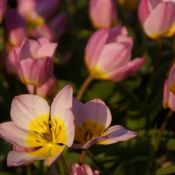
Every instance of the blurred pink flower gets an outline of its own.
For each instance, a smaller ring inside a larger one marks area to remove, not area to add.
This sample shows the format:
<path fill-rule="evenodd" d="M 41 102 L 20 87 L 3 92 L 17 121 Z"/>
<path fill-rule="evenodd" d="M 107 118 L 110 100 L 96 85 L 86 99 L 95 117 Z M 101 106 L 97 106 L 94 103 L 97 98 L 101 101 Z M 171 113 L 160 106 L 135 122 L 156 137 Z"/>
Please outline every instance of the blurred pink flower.
<path fill-rule="evenodd" d="M 48 21 L 48 23 L 43 25 L 37 26 L 32 32 L 32 36 L 37 37 L 45 37 L 52 41 L 56 41 L 56 40 L 60 39 L 60 38 L 64 33 L 67 27 L 67 18 L 64 12 L 63 12 L 61 13 L 60 13 Z"/>
<path fill-rule="evenodd" d="M 38 95 L 42 97 L 46 97 L 45 98 L 54 94 L 54 91 L 55 93 L 58 85 L 57 81 L 59 81 L 54 77 L 56 76 L 51 76 L 48 80 L 47 82 L 46 82 L 42 85 L 36 89 L 37 94 L 35 95 Z M 34 94 L 34 87 L 32 85 L 28 85 L 27 88 L 30 94 Z"/>
<path fill-rule="evenodd" d="M 45 160 L 45 165 L 50 165 L 62 152 L 66 146 L 71 146 L 73 142 L 74 138 L 74 130 L 75 132 L 74 123 L 74 118 L 72 113 L 70 109 L 72 106 L 72 98 L 73 92 L 72 87 L 68 85 L 58 93 L 54 99 L 50 108 L 46 100 L 38 96 L 29 94 L 17 96 L 13 99 L 11 107 L 11 115 L 12 121 L 0 124 L 0 137 L 3 138 L 9 142 L 14 145 L 13 148 L 14 150 L 9 152 L 7 159 L 7 166 L 18 166 L 30 163 L 36 160 Z"/>
<path fill-rule="evenodd" d="M 15 9 L 11 9 L 9 10 L 8 10 L 5 16 L 5 24 L 7 29 L 7 33 L 9 42 L 12 46 L 16 46 L 21 44 L 26 37 L 27 39 L 27 27 L 26 27 L 24 19 L 21 17 Z"/>
<path fill-rule="evenodd" d="M 7 4 L 7 0 L 1 0 L 0 3 L 0 22 L 1 22 L 5 13 Z"/>
<path fill-rule="evenodd" d="M 173 111 L 175 111 L 175 96 L 169 89 L 168 84 L 166 79 L 164 83 L 163 99 L 163 107 L 166 108 L 164 109 L 169 108 Z"/>
<path fill-rule="evenodd" d="M 109 28 L 116 24 L 117 20 L 116 5 L 114 0 L 90 0 L 89 3 L 89 12 L 90 18 L 94 27 L 97 28 Z"/>
<path fill-rule="evenodd" d="M 75 99 L 73 101 L 73 105 L 72 110 L 74 115 L 75 121 L 75 137 L 74 141 L 73 148 L 80 149 L 87 149 L 93 145 L 94 144 L 102 144 L 104 145 L 116 143 L 122 141 L 126 141 L 134 137 L 136 137 L 136 132 L 125 129 L 124 127 L 119 125 L 115 125 L 111 127 L 109 127 L 111 123 L 112 118 L 111 113 L 109 109 L 105 104 L 104 102 L 99 99 L 94 99 L 84 104 L 79 101 Z"/>
<path fill-rule="evenodd" d="M 114 27 L 116 28 L 107 29 L 103 29 L 99 30 L 92 35 L 87 44 L 86 48 L 85 57 L 85 61 L 90 73 L 94 78 L 99 79 L 118 81 L 120 81 L 133 74 L 136 72 L 144 65 L 145 61 L 143 58 L 137 58 L 133 60 L 131 60 L 131 51 L 133 46 L 133 42 L 131 37 L 129 37 L 127 31 L 125 27 Z"/>
<path fill-rule="evenodd" d="M 16 64 L 15 66 L 17 73 L 19 76 L 22 82 L 27 85 L 32 85 L 36 87 L 40 87 L 43 84 L 48 81 L 48 79 L 52 76 L 53 70 L 53 57 L 57 44 L 55 43 L 50 43 L 48 39 L 44 38 L 41 38 L 37 40 L 33 40 L 27 39 L 22 43 L 20 47 L 18 47 L 14 48 L 14 55 L 15 59 L 13 58 L 15 61 L 12 62 Z"/>
<path fill-rule="evenodd" d="M 173 0 L 141 0 L 140 2 L 139 11 L 139 15 L 140 21 L 144 29 L 146 34 L 150 37 L 154 39 L 155 39 L 162 36 L 169 37 L 175 34 L 175 1 Z"/>
<path fill-rule="evenodd" d="M 171 91 L 175 96 L 175 65 L 174 63 L 170 70 L 168 77 L 168 81 L 167 82 L 168 86 L 168 90 Z"/>
<path fill-rule="evenodd" d="M 73 165 L 71 169 L 71 175 L 100 175 L 99 171 L 95 170 L 94 172 L 89 165 L 85 164 L 80 165 L 76 163 L 74 164 Z"/>

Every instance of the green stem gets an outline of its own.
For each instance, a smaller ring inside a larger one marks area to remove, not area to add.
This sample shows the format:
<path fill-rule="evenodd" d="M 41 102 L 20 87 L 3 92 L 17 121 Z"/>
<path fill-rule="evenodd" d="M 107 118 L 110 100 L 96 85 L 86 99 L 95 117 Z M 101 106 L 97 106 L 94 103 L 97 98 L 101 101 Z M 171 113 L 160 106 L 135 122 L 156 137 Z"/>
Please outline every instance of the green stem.
<path fill-rule="evenodd" d="M 81 165 L 84 161 L 86 156 L 86 150 L 83 150 L 80 155 L 79 160 L 79 162 Z"/>
<path fill-rule="evenodd" d="M 153 138 L 152 141 L 153 148 L 151 148 L 151 150 L 149 158 L 148 168 L 147 175 L 150 175 L 151 171 L 152 173 L 153 164 L 154 166 L 154 161 L 155 157 L 160 145 L 162 136 L 164 132 L 165 131 L 169 121 L 172 116 L 173 112 L 174 111 L 169 111 L 165 119 L 160 128 L 158 136 Z"/>
<path fill-rule="evenodd" d="M 60 161 L 62 165 L 64 172 L 65 175 L 70 175 L 69 169 L 65 160 L 63 154 L 61 154 L 60 159 Z"/>
<path fill-rule="evenodd" d="M 87 78 L 83 83 L 82 86 L 81 86 L 79 91 L 77 95 L 77 99 L 81 100 L 81 99 L 85 92 L 88 87 L 94 78 L 93 79 L 93 75 L 90 74 Z"/>
<path fill-rule="evenodd" d="M 27 175 L 32 175 L 31 170 L 31 165 L 29 164 L 30 165 L 26 165 Z"/>

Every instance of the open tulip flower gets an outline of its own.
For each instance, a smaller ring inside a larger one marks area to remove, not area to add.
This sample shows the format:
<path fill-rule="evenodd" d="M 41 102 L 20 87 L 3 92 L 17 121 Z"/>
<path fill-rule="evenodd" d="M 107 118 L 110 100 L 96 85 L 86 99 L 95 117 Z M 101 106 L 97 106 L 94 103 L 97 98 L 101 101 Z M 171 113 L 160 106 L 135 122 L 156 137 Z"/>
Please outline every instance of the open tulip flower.
<path fill-rule="evenodd" d="M 127 31 L 125 27 L 114 27 L 116 28 L 107 29 L 103 29 L 99 30 L 92 35 L 88 42 L 85 53 L 85 61 L 90 73 L 94 78 L 99 79 L 109 80 L 116 81 L 120 81 L 131 75 L 139 70 L 143 65 L 145 61 L 143 58 L 137 58 L 133 60 L 131 60 L 131 51 L 133 46 L 133 42 L 131 37 L 129 37 Z"/>
<path fill-rule="evenodd" d="M 169 89 L 168 84 L 166 79 L 164 84 L 163 99 L 163 106 L 166 110 L 166 108 L 170 108 L 172 111 L 175 111 L 175 96 Z"/>
<path fill-rule="evenodd" d="M 111 123 L 112 118 L 111 115 L 109 108 L 106 106 L 104 102 L 99 99 L 94 99 L 84 104 L 79 101 L 75 99 L 73 101 L 73 111 L 75 119 L 75 137 L 73 147 L 79 149 L 79 148 L 83 149 L 87 149 L 93 145 L 94 144 L 100 144 L 104 145 L 116 143 L 121 141 L 125 141 L 130 139 L 136 136 L 136 132 L 127 130 L 123 126 L 117 125 L 115 125 L 111 127 L 109 127 Z"/>
<path fill-rule="evenodd" d="M 0 124 L 0 136 L 9 142 L 20 147 L 24 147 L 24 149 L 14 149 L 17 151 L 10 151 L 7 158 L 7 162 L 8 166 L 19 166 L 23 164 L 27 164 L 32 162 L 35 160 L 45 160 L 45 165 L 50 165 L 62 152 L 66 146 L 71 146 L 73 142 L 74 138 L 74 118 L 72 112 L 69 110 L 72 106 L 72 88 L 68 84 L 64 89 L 60 91 L 54 99 L 50 110 L 47 102 L 42 98 L 38 96 L 34 95 L 21 95 L 14 98 L 12 102 L 11 111 L 11 115 L 12 121 Z"/>
<path fill-rule="evenodd" d="M 116 24 L 117 18 L 116 9 L 116 5 L 114 0 L 90 0 L 89 3 L 89 13 L 92 23 L 93 24 L 95 28 L 109 28 Z"/>
<path fill-rule="evenodd" d="M 99 171 L 95 170 L 94 172 L 89 165 L 85 164 L 80 165 L 76 163 L 74 164 L 73 165 L 71 169 L 71 175 L 100 175 Z"/>
<path fill-rule="evenodd" d="M 24 40 L 20 47 L 15 47 L 13 52 L 14 52 L 9 59 L 11 58 L 12 59 L 11 63 L 15 65 L 10 67 L 16 67 L 16 70 L 22 82 L 27 85 L 32 85 L 36 87 L 38 87 L 47 82 L 50 77 L 52 76 L 53 70 L 53 57 L 57 44 L 55 43 L 50 43 L 48 39 L 44 38 L 41 38 L 37 40 L 32 40 L 28 39 Z"/>
<path fill-rule="evenodd" d="M 175 1 L 173 0 L 142 0 L 140 1 L 139 12 L 139 17 L 144 30 L 149 37 L 155 39 L 162 36 L 167 37 L 174 35 L 175 31 Z"/>

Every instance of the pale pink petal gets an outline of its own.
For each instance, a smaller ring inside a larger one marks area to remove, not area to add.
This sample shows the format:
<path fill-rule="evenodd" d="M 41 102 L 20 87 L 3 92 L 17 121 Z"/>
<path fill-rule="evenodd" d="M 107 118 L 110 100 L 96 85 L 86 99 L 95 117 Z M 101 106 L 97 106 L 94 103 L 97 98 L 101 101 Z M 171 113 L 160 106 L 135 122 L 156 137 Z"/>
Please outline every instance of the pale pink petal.
<path fill-rule="evenodd" d="M 90 0 L 89 8 L 89 12 L 91 20 L 94 26 L 94 27 L 99 28 L 109 28 L 116 23 L 117 19 L 116 9 L 115 5 L 114 0 Z"/>
<path fill-rule="evenodd" d="M 12 120 L 16 123 L 15 124 L 21 128 L 25 129 L 29 129 L 28 126 L 30 121 L 34 120 L 35 118 L 43 115 L 47 116 L 47 117 L 49 121 L 49 108 L 48 104 L 46 100 L 38 96 L 34 95 L 19 95 L 21 96 L 17 96 L 13 99 L 11 107 L 11 112 L 10 110 Z M 37 127 L 36 130 L 37 132 Z"/>
<path fill-rule="evenodd" d="M 36 58 L 36 54 L 38 49 L 39 49 L 39 43 L 37 41 L 29 39 L 25 39 L 21 46 L 20 56 L 19 54 L 20 59 L 35 58 Z"/>
<path fill-rule="evenodd" d="M 97 143 L 100 144 L 104 144 L 104 145 L 116 143 L 122 141 L 126 141 L 137 136 L 137 133 L 133 131 L 128 130 L 122 126 L 118 125 L 114 125 L 116 126 L 113 126 L 108 129 L 104 132 L 102 137 L 104 138 L 102 139 Z M 105 139 L 104 137 L 105 135 Z"/>
<path fill-rule="evenodd" d="M 126 45 L 118 43 L 110 43 L 112 44 L 107 44 L 105 45 L 103 50 L 100 55 L 99 59 L 97 63 L 97 66 L 104 72 L 112 71 L 114 69 L 118 69 L 122 66 L 127 64 L 130 59 L 131 52 L 130 47 L 129 47 Z"/>
<path fill-rule="evenodd" d="M 150 37 L 154 38 L 158 37 L 163 34 L 164 34 L 169 31 L 169 30 L 172 26 L 173 22 L 174 24 L 174 20 L 175 10 L 174 5 L 171 4 L 171 2 L 164 2 L 166 3 L 161 3 L 157 5 L 157 6 L 148 17 L 145 21 L 144 26 L 145 31 Z"/>
<path fill-rule="evenodd" d="M 95 66 L 99 58 L 99 56 L 101 52 L 102 51 L 106 41 L 108 37 L 108 30 L 103 29 L 101 30 L 100 30 L 94 33 L 90 38 L 87 44 L 85 54 L 85 59 L 87 66 Z"/>
<path fill-rule="evenodd" d="M 111 118 L 111 113 L 109 109 L 102 100 L 98 99 L 94 99 L 90 101 L 88 101 L 88 102 L 84 104 L 83 108 L 84 114 L 83 112 L 84 116 L 85 114 L 86 120 L 89 119 L 102 125 L 106 128 L 111 124 L 112 116 Z"/>
<path fill-rule="evenodd" d="M 26 153 L 17 152 L 13 151 L 11 151 L 8 153 L 7 162 L 7 166 L 9 167 L 14 166 L 18 166 L 25 165 L 31 163 L 36 160 L 40 160 L 44 159 L 39 157 L 33 156 L 31 156 Z"/>
<path fill-rule="evenodd" d="M 51 106 L 51 117 L 57 117 L 63 120 L 64 120 L 65 116 L 63 115 L 65 115 L 65 111 L 66 109 L 70 109 L 72 106 L 73 90 L 71 86 L 69 85 L 68 85 L 62 89 L 56 96 L 53 101 L 52 105 Z"/>
<path fill-rule="evenodd" d="M 54 54 L 57 46 L 57 43 L 50 43 L 48 39 L 44 38 L 40 38 L 38 41 L 40 45 L 40 46 L 37 51 L 37 57 L 40 58 L 48 56 L 49 57 L 53 57 Z"/>
<path fill-rule="evenodd" d="M 64 122 L 66 129 L 66 137 L 67 135 L 66 139 L 67 137 L 66 141 L 66 145 L 70 147 L 73 143 L 74 139 L 75 132 L 74 117 L 73 112 L 68 109 L 66 110 L 65 108 L 64 117 Z"/>
<path fill-rule="evenodd" d="M 117 71 L 112 71 L 108 73 L 109 78 L 110 77 L 109 79 L 116 81 L 120 81 L 124 79 L 138 71 L 145 63 L 145 59 L 143 58 L 137 58 L 135 59 L 130 62 L 129 62 L 125 65 L 118 69 L 115 70 Z"/>
<path fill-rule="evenodd" d="M 24 84 L 31 84 L 37 87 L 39 87 L 43 84 L 48 81 L 48 79 L 52 76 L 53 72 L 53 61 L 51 58 L 47 57 L 46 58 L 40 59 L 33 59 L 31 58 L 22 60 L 18 63 L 17 70 L 19 76 L 21 80 Z"/>
<path fill-rule="evenodd" d="M 7 122 L 0 124 L 0 137 L 6 140 L 6 141 L 11 143 L 12 144 L 20 145 L 21 146 L 25 146 L 23 147 L 27 146 L 25 142 L 25 140 L 27 133 L 25 130 L 21 129 L 16 125 L 15 124 L 14 122 Z"/>

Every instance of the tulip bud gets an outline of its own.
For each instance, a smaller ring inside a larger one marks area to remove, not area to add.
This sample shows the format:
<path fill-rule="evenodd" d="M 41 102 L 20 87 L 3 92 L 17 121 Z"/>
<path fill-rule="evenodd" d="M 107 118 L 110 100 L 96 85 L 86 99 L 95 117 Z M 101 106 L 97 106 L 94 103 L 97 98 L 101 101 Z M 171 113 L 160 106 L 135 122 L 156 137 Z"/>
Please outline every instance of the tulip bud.
<path fill-rule="evenodd" d="M 90 18 L 92 23 L 95 28 L 109 28 L 116 24 L 117 20 L 117 16 L 116 9 L 115 1 L 113 0 L 90 0 L 89 8 L 89 12 Z"/>
<path fill-rule="evenodd" d="M 146 34 L 151 38 L 154 39 L 161 37 L 161 36 L 166 37 L 171 37 L 175 32 L 175 1 L 173 0 L 161 0 L 157 1 L 147 0 L 142 0 L 140 1 L 139 10 L 139 15 L 140 21 Z"/>
<path fill-rule="evenodd" d="M 131 37 L 129 37 L 127 31 L 125 27 L 115 27 L 117 28 L 107 29 L 102 29 L 94 33 L 89 40 L 87 46 L 86 45 L 85 57 L 85 61 L 89 71 L 92 76 L 97 79 L 111 80 L 116 81 L 120 81 L 124 79 L 132 74 L 136 72 L 143 66 L 144 62 L 145 62 L 143 58 L 137 58 L 133 60 L 131 60 L 131 51 L 133 46 L 133 42 Z"/>

